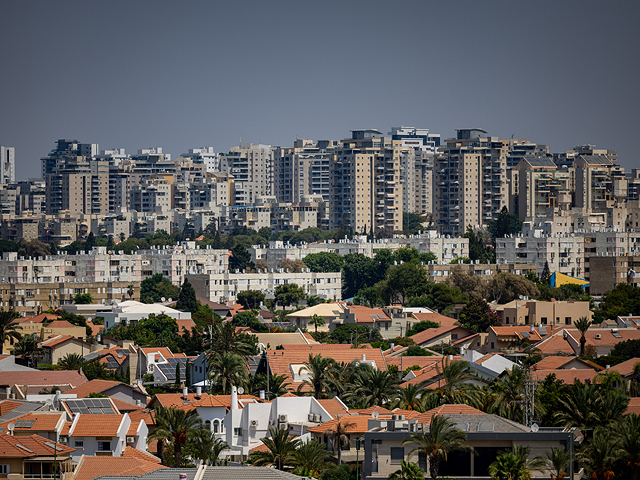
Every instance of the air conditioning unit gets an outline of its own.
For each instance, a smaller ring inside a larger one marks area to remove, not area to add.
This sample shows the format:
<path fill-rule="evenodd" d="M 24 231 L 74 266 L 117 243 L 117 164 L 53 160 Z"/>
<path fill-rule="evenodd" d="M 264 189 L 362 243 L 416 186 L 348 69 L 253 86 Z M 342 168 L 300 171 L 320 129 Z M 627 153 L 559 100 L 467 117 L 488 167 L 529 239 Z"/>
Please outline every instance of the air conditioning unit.
<path fill-rule="evenodd" d="M 59 438 L 59 442 L 64 444 L 68 444 L 69 439 L 66 436 L 62 436 Z"/>
<path fill-rule="evenodd" d="M 283 415 L 279 415 L 278 419 L 280 423 L 286 423 L 288 420 L 288 418 L 286 414 L 281 414 Z"/>
<path fill-rule="evenodd" d="M 308 416 L 308 421 L 310 422 L 314 422 L 315 415 L 311 413 L 309 413 Z"/>
<path fill-rule="evenodd" d="M 284 428 L 282 429 L 288 430 L 289 428 L 288 423 L 280 423 L 279 428 Z"/>
<path fill-rule="evenodd" d="M 317 423 L 321 423 L 321 415 L 317 414 L 315 415 L 314 416 L 314 422 Z"/>
<path fill-rule="evenodd" d="M 131 436 L 127 436 L 126 440 L 127 444 L 130 444 L 135 443 L 135 437 Z"/>
<path fill-rule="evenodd" d="M 256 426 L 258 425 L 258 421 L 256 420 L 251 420 L 250 423 L 251 426 Z"/>
<path fill-rule="evenodd" d="M 597 339 L 601 339 L 601 334 L 596 334 L 595 337 Z"/>

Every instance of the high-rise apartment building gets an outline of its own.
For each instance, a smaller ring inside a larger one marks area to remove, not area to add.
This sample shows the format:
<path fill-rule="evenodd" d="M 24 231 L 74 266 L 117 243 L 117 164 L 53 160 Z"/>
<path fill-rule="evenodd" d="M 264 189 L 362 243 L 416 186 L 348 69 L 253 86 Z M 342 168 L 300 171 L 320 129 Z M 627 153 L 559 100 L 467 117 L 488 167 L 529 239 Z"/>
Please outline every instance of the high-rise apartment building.
<path fill-rule="evenodd" d="M 6 184 L 11 183 L 15 181 L 15 147 L 10 147 L 0 146 L 0 184 Z"/>
<path fill-rule="evenodd" d="M 387 233 L 402 231 L 402 213 L 403 189 L 400 180 L 402 158 L 414 150 L 403 146 L 399 140 L 385 145 L 385 139 L 379 131 L 371 129 L 352 131 L 352 138 L 344 140 L 335 151 L 331 166 L 331 183 L 332 191 L 330 204 L 331 226 L 349 225 L 355 232 L 376 232 L 382 229 Z"/>
<path fill-rule="evenodd" d="M 220 171 L 234 176 L 235 192 L 235 201 L 237 205 L 253 205 L 256 201 L 256 196 L 266 196 L 273 195 L 274 174 L 272 149 L 269 145 L 242 143 L 238 146 L 231 148 L 228 154 L 219 154 Z"/>
<path fill-rule="evenodd" d="M 66 157 L 62 162 L 57 164 L 53 172 L 46 175 L 47 214 L 56 214 L 62 210 L 67 210 L 71 213 L 98 214 L 105 214 L 109 212 L 109 164 L 105 161 L 88 160 L 84 156 Z"/>
<path fill-rule="evenodd" d="M 206 167 L 206 172 L 211 172 L 218 171 L 219 167 L 219 163 L 218 154 L 214 151 L 213 147 L 200 147 L 202 148 L 189 149 L 187 153 L 180 155 L 184 158 L 189 158 L 197 163 L 204 163 Z"/>
<path fill-rule="evenodd" d="M 337 142 L 330 140 L 320 140 L 316 142 L 306 139 L 296 139 L 293 147 L 278 147 L 273 149 L 274 181 L 274 194 L 279 202 L 294 203 L 300 203 L 303 196 L 314 195 L 322 195 L 324 201 L 328 202 L 330 197 L 331 182 L 330 177 L 330 164 Z"/>
<path fill-rule="evenodd" d="M 574 160 L 575 170 L 575 185 L 574 206 L 591 210 L 605 210 L 613 206 L 618 202 L 626 199 L 627 191 L 627 182 L 624 169 L 615 164 L 617 158 L 604 155 L 580 155 Z"/>
<path fill-rule="evenodd" d="M 518 173 L 517 177 L 518 181 L 517 201 L 518 211 L 510 212 L 518 215 L 521 220 L 546 216 L 559 208 L 566 210 L 571 206 L 571 191 L 570 191 L 572 171 L 564 168 L 559 169 L 550 157 L 523 157 L 515 169 Z"/>
<path fill-rule="evenodd" d="M 434 214 L 436 226 L 444 234 L 462 234 L 467 226 L 478 227 L 485 226 L 500 213 L 502 207 L 507 205 L 508 196 L 506 170 L 506 160 L 509 149 L 509 141 L 486 136 L 486 131 L 479 129 L 458 129 L 456 139 L 447 140 L 447 144 L 434 159 Z"/>

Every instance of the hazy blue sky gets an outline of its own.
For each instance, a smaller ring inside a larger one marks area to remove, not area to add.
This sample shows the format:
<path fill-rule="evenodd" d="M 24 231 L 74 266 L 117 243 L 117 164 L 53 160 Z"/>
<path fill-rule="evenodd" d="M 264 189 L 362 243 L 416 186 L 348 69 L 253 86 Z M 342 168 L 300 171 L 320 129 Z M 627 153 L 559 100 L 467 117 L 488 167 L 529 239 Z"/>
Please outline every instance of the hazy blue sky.
<path fill-rule="evenodd" d="M 159 145 L 175 157 L 193 147 L 210 146 L 223 152 L 242 141 L 290 146 L 295 138 L 338 139 L 347 137 L 351 128 L 376 128 L 386 133 L 394 126 L 419 126 L 450 138 L 456 128 L 479 127 L 501 138 L 513 136 L 550 145 L 553 151 L 563 151 L 585 142 L 618 150 L 620 163 L 627 168 L 640 167 L 638 154 L 640 54 L 640 2 L 630 1 L 384 1 L 162 1 L 0 1 L 0 144 L 16 147 L 17 178 L 39 176 L 40 158 L 54 148 L 57 138 L 73 138 L 105 148 L 124 147 L 128 152 Z"/>

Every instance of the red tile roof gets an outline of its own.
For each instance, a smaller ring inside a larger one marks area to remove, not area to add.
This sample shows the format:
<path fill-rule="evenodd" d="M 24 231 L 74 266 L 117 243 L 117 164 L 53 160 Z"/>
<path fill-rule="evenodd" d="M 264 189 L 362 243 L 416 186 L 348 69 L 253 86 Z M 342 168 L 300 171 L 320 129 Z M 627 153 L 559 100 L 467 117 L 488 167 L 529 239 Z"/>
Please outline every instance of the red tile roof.
<path fill-rule="evenodd" d="M 38 435 L 18 436 L 11 436 L 4 433 L 0 433 L 0 458 L 28 458 L 40 456 L 53 456 L 57 449 L 57 456 L 66 456 L 76 450 L 58 443 L 57 448 L 55 443 L 48 439 Z"/>
<path fill-rule="evenodd" d="M 127 432 L 128 437 L 129 436 L 134 436 L 136 435 L 141 424 L 142 423 L 146 423 L 141 418 L 141 420 L 134 422 L 132 421 Z"/>
<path fill-rule="evenodd" d="M 91 327 L 92 332 L 92 336 L 95 336 L 100 333 L 104 331 L 104 325 L 97 325 L 91 322 L 92 321 L 87 321 L 87 326 Z"/>
<path fill-rule="evenodd" d="M 154 421 L 152 417 L 151 410 L 147 409 L 142 409 L 131 412 L 127 412 L 133 424 L 137 422 L 139 425 L 139 420 L 143 420 L 147 426 L 154 425 Z"/>
<path fill-rule="evenodd" d="M 630 414 L 633 414 L 640 415 L 640 397 L 632 397 L 629 401 L 628 406 L 624 414 L 626 415 Z"/>
<path fill-rule="evenodd" d="M 65 320 L 56 320 L 52 322 L 45 328 L 76 328 L 77 326 L 72 324 L 69 322 Z"/>
<path fill-rule="evenodd" d="M 160 464 L 161 460 L 150 453 L 139 450 L 128 445 L 123 452 L 122 457 L 127 458 L 136 458 L 142 461 L 149 462 L 157 464 Z"/>
<path fill-rule="evenodd" d="M 465 337 L 475 333 L 462 327 L 458 326 L 451 325 L 453 326 L 446 326 L 435 328 L 431 328 L 418 333 L 410 337 L 417 345 L 420 345 L 441 336 L 459 329 L 465 332 Z"/>
<path fill-rule="evenodd" d="M 331 416 L 335 418 L 339 415 L 343 415 L 349 412 L 348 408 L 345 408 L 336 397 L 331 399 L 319 399 L 318 401 L 320 404 Z"/>
<path fill-rule="evenodd" d="M 459 320 L 436 313 L 410 313 L 410 316 L 414 317 L 419 322 L 425 321 L 429 321 L 437 323 L 442 327 L 447 326 L 453 326 Z"/>
<path fill-rule="evenodd" d="M 76 386 L 81 385 L 87 382 L 86 377 L 74 370 L 62 370 L 46 371 L 14 371 L 0 372 L 0 386 L 28 385 L 29 386 L 59 386 L 63 387 L 68 385 L 72 388 Z M 67 391 L 62 388 L 61 391 Z"/>
<path fill-rule="evenodd" d="M 192 328 L 196 328 L 196 326 L 195 322 L 191 319 L 176 319 L 176 320 L 178 327 L 178 333 L 181 335 L 185 334 L 183 329 L 185 329 L 190 335 Z"/>
<path fill-rule="evenodd" d="M 120 457 L 102 457 L 104 456 L 93 457 L 85 456 L 81 460 L 77 468 L 74 480 L 92 480 L 97 477 L 105 475 L 120 476 L 134 477 L 160 469 L 168 468 L 153 461 L 146 461 L 134 456 Z"/>
<path fill-rule="evenodd" d="M 59 424 L 63 424 L 64 420 L 60 421 L 65 417 L 65 414 L 61 412 L 55 412 L 51 413 L 47 412 L 32 412 L 22 416 L 2 423 L 0 423 L 0 427 L 5 433 L 9 423 L 13 423 L 15 425 L 15 431 L 22 432 L 28 431 L 31 432 L 43 432 L 41 431 L 53 432 Z M 18 427 L 16 422 L 19 420 L 35 421 L 29 428 Z"/>
<path fill-rule="evenodd" d="M 13 320 L 12 323 L 41 323 L 47 320 L 56 320 L 62 318 L 58 315 L 45 313 L 36 316 L 26 317 L 21 317 Z"/>
<path fill-rule="evenodd" d="M 617 371 L 620 375 L 624 377 L 632 374 L 635 366 L 640 362 L 640 358 L 633 358 L 619 364 L 613 366 L 606 371 Z"/>
<path fill-rule="evenodd" d="M 72 428 L 70 432 L 70 436 L 77 437 L 96 437 L 100 436 L 111 437 L 115 437 L 124 419 L 124 414 L 116 415 L 112 414 L 108 415 L 101 415 L 79 414 L 76 424 Z"/>
<path fill-rule="evenodd" d="M 76 394 L 78 398 L 84 398 L 93 393 L 101 393 L 118 385 L 127 385 L 122 382 L 106 380 L 94 379 L 72 389 L 64 393 Z"/>
<path fill-rule="evenodd" d="M 373 323 L 379 321 L 389 321 L 390 319 L 382 308 L 372 308 L 361 306 L 354 305 L 345 307 L 345 312 L 351 315 L 354 315 L 357 323 Z"/>
<path fill-rule="evenodd" d="M 336 431 L 338 422 L 341 422 L 342 427 L 347 426 L 344 430 L 347 433 L 363 433 L 368 431 L 368 421 L 373 418 L 369 415 L 363 415 L 346 415 L 336 419 L 331 420 L 320 425 L 308 428 L 308 431 L 314 433 L 323 433 L 329 430 Z"/>
<path fill-rule="evenodd" d="M 484 415 L 484 412 L 468 405 L 462 404 L 445 404 L 425 412 L 413 418 L 419 421 L 417 423 L 422 424 L 429 425 L 433 416 L 437 415 L 441 416 L 446 415 Z"/>
<path fill-rule="evenodd" d="M 593 381 L 598 374 L 595 370 L 587 369 L 557 369 L 555 370 L 533 370 L 532 373 L 534 380 L 541 382 L 545 380 L 549 374 L 555 374 L 557 380 L 562 380 L 565 385 L 571 385 L 579 381 L 583 383 L 587 381 Z"/>
<path fill-rule="evenodd" d="M 0 402 L 0 416 L 2 416 L 19 406 L 23 404 L 20 402 L 9 400 L 4 400 Z"/>
<path fill-rule="evenodd" d="M 87 342 L 72 336 L 64 335 L 57 335 L 43 341 L 38 344 L 42 347 L 51 348 L 55 348 L 68 342 L 76 342 L 81 345 L 83 344 L 89 347 L 91 345 Z"/>

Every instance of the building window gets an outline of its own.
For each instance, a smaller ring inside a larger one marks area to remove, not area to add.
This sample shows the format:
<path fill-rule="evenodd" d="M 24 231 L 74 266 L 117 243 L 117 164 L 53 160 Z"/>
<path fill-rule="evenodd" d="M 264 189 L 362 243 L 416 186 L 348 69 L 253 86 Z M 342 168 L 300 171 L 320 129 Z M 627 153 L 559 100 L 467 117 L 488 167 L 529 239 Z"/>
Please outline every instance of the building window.
<path fill-rule="evenodd" d="M 572 322 L 570 321 L 572 320 L 571 317 L 565 317 L 565 325 L 571 325 Z"/>
<path fill-rule="evenodd" d="M 10 465 L 8 464 L 0 464 L 0 474 L 10 474 Z"/>
<path fill-rule="evenodd" d="M 541 323 L 544 325 L 547 325 L 547 317 L 542 317 L 541 319 Z"/>
<path fill-rule="evenodd" d="M 234 427 L 234 436 L 242 437 L 242 428 L 236 427 Z"/>
<path fill-rule="evenodd" d="M 83 448 L 83 441 L 75 441 L 74 443 L 74 447 L 77 448 Z"/>
<path fill-rule="evenodd" d="M 110 451 L 111 449 L 110 442 L 98 442 L 98 451 Z"/>
<path fill-rule="evenodd" d="M 392 447 L 391 450 L 391 463 L 394 464 L 400 464 L 404 458 L 404 448 L 402 447 Z"/>

